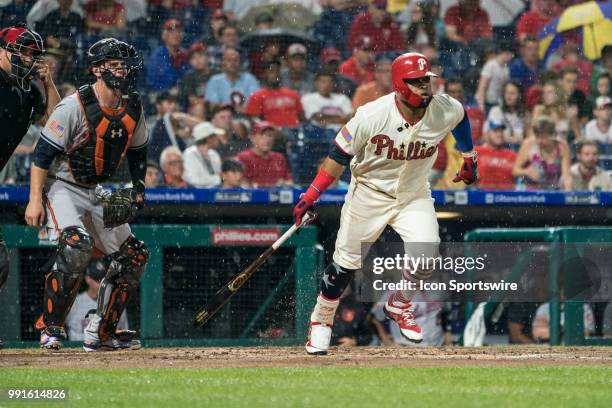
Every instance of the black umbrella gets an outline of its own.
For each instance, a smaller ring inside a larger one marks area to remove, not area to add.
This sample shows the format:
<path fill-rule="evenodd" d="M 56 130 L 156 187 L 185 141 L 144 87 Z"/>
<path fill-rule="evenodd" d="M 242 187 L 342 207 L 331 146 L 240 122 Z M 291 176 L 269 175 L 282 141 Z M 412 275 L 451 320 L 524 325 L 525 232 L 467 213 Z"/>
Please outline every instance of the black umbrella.
<path fill-rule="evenodd" d="M 315 52 L 318 47 L 314 39 L 302 32 L 295 30 L 280 28 L 273 28 L 269 29 L 263 29 L 255 31 L 244 36 L 240 41 L 240 45 L 247 50 L 259 50 L 267 43 L 277 40 L 280 45 L 282 54 L 288 46 L 293 43 L 301 43 L 306 46 L 310 53 Z"/>

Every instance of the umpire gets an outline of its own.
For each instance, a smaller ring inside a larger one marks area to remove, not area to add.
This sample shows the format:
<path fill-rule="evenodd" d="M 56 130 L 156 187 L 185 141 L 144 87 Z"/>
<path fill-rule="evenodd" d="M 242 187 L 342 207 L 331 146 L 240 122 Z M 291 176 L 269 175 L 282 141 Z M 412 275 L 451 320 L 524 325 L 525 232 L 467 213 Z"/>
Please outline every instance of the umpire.
<path fill-rule="evenodd" d="M 48 66 L 42 61 L 41 57 L 44 51 L 43 42 L 39 34 L 23 25 L 16 26 L 0 29 L 0 125 L 3 147 L 0 151 L 0 170 L 3 169 L 30 126 L 34 122 L 44 125 L 47 119 L 60 100 L 60 96 L 52 79 Z M 7 280 L 9 268 L 9 261 L 7 249 L 0 229 L 0 290 Z M 32 81 L 40 79 L 43 91 Z M 3 343 L 0 339 L 0 349 Z"/>

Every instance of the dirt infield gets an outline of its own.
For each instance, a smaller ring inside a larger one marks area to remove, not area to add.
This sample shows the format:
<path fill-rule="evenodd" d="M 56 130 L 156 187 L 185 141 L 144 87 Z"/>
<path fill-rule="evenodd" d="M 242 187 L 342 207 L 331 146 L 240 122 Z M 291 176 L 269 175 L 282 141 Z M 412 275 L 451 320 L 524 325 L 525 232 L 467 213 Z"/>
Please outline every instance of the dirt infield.
<path fill-rule="evenodd" d="M 30 367 L 45 368 L 159 368 L 175 367 L 182 368 L 271 367 L 303 367 L 326 366 L 361 367 L 455 367 L 568 365 L 595 365 L 612 367 L 612 347 L 585 347 L 505 346 L 500 347 L 466 348 L 451 347 L 437 348 L 332 348 L 328 356 L 307 356 L 302 347 L 205 348 L 153 348 L 131 351 L 88 353 L 78 349 L 66 349 L 56 352 L 49 352 L 36 349 L 12 349 L 0 350 L 0 368 Z"/>

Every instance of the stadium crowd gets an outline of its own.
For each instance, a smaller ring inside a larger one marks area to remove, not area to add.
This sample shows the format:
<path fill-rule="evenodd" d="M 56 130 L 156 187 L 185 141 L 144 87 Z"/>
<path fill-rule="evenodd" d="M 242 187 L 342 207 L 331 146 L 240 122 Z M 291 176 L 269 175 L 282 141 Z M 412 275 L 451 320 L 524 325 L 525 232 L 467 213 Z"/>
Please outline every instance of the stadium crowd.
<path fill-rule="evenodd" d="M 564 32 L 561 47 L 541 61 L 537 34 L 546 24 L 580 0 L 525 0 L 525 7 L 508 25 L 492 27 L 490 16 L 477 0 L 457 0 L 442 13 L 440 0 L 315 0 L 296 2 L 249 0 L 12 0 L 0 5 L 0 24 L 4 27 L 24 20 L 45 38 L 46 55 L 63 98 L 86 80 L 85 57 L 89 44 L 111 35 L 135 45 L 145 60 L 138 87 L 145 101 L 150 140 L 146 187 L 265 188 L 307 184 L 334 136 L 359 107 L 391 91 L 390 69 L 393 59 L 402 52 L 417 51 L 426 54 L 439 77 L 432 80 L 435 93 L 447 93 L 465 104 L 479 156 L 480 181 L 474 188 L 498 190 L 612 190 L 612 45 L 603 46 L 600 59 L 592 62 L 582 55 L 579 32 L 572 30 Z M 439 154 L 430 180 L 435 189 L 467 188 L 450 182 L 461 159 L 450 134 L 439 147 Z M 0 176 L 1 184 L 27 183 L 30 156 L 41 129 L 34 125 Z"/>

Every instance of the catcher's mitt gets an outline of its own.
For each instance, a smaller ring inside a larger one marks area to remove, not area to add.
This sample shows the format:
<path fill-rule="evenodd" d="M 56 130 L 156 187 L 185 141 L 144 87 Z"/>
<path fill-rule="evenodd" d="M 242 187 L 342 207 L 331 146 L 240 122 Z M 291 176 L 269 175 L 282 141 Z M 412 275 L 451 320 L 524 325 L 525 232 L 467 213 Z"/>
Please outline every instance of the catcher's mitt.
<path fill-rule="evenodd" d="M 137 194 L 132 188 L 125 188 L 123 189 L 119 189 L 113 192 L 101 191 L 95 191 L 99 201 L 103 208 L 103 219 L 104 227 L 109 228 L 113 228 L 129 222 L 135 217 L 136 213 L 142 206 L 137 200 Z"/>

